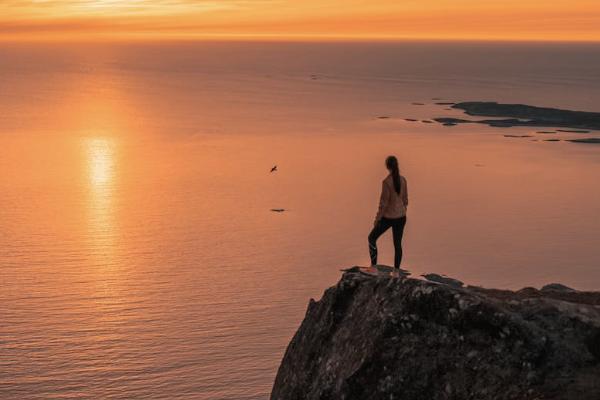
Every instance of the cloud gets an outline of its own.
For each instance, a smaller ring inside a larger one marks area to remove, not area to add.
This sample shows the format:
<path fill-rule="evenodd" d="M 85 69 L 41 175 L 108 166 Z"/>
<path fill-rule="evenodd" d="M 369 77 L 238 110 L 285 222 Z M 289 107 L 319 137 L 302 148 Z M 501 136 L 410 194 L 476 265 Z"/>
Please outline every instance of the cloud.
<path fill-rule="evenodd" d="M 596 0 L 488 0 L 293 0 L 0 0 L 0 38 L 33 35 L 43 36 L 44 32 L 66 35 L 80 34 L 101 35 L 240 35 L 374 37 L 468 38 L 580 40 L 600 40 L 600 3 Z"/>
<path fill-rule="evenodd" d="M 200 13 L 209 11 L 239 9 L 266 2 L 258 0 L 253 1 L 245 0 L 3 0 L 0 4 L 0 20 L 7 21 L 18 19 L 48 19 L 112 15 L 110 16 L 141 15 L 159 15 L 164 16 L 191 13 Z"/>

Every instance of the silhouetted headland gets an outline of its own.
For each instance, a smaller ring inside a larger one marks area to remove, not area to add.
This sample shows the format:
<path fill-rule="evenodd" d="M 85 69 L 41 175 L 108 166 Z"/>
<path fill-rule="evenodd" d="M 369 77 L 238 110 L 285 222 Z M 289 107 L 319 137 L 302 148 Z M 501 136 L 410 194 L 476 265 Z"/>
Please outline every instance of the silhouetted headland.
<path fill-rule="evenodd" d="M 575 143 L 594 144 L 600 144 L 600 138 L 584 138 L 580 139 L 575 139 L 567 140 L 570 142 Z"/>
<path fill-rule="evenodd" d="M 352 399 L 396 399 L 415 400 L 468 399 L 489 400 L 518 399 L 600 399 L 600 386 L 597 382 L 600 370 L 600 292 L 580 292 L 559 284 L 548 285 L 541 289 L 527 288 L 517 291 L 486 289 L 464 285 L 460 281 L 434 274 L 429 274 L 432 281 L 365 274 L 358 267 L 346 271 L 337 285 L 326 290 L 320 301 L 310 300 L 305 318 L 288 347 L 278 372 L 271 396 L 271 400 Z"/>
<path fill-rule="evenodd" d="M 449 126 L 466 123 L 474 123 L 485 124 L 494 127 L 506 128 L 520 126 L 569 128 L 569 130 L 558 130 L 564 132 L 587 133 L 591 130 L 600 130 L 600 113 L 546 108 L 520 104 L 503 104 L 495 102 L 464 102 L 453 104 L 452 108 L 462 110 L 468 115 L 500 118 L 502 119 L 488 119 L 476 120 L 444 117 L 434 119 L 440 123 Z"/>

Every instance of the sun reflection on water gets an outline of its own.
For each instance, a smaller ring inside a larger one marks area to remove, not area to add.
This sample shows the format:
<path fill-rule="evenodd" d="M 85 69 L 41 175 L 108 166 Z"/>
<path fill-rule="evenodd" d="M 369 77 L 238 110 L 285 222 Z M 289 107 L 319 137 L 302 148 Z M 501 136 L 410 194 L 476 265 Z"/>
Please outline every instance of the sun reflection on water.
<path fill-rule="evenodd" d="M 113 140 L 104 138 L 93 138 L 87 140 L 86 145 L 88 156 L 90 185 L 94 191 L 100 191 L 104 192 L 111 182 L 114 174 L 114 144 Z"/>
<path fill-rule="evenodd" d="M 90 235 L 93 252 L 97 262 L 104 265 L 111 263 L 115 242 L 115 216 L 114 203 L 116 156 L 116 143 L 113 138 L 95 137 L 84 139 L 85 161 L 87 165 L 88 207 L 90 215 L 89 220 Z"/>

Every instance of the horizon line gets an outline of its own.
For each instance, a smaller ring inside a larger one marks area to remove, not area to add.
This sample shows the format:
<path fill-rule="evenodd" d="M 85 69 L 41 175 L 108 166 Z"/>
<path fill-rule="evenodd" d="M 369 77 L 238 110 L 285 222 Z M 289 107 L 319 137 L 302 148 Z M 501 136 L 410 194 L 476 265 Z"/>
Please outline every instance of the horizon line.
<path fill-rule="evenodd" d="M 394 42 L 452 42 L 475 43 L 504 43 L 587 44 L 600 44 L 600 38 L 581 39 L 537 38 L 539 37 L 525 38 L 503 37 L 478 37 L 456 36 L 452 37 L 432 36 L 369 35 L 334 35 L 312 34 L 178 34 L 165 34 L 153 35 L 146 33 L 130 33 L 124 34 L 96 33 L 87 35 L 87 37 L 75 37 L 68 35 L 31 36 L 27 35 L 0 35 L 0 43 L 62 43 L 131 42 L 208 42 L 212 41 L 267 42 L 379 42 L 387 43 Z"/>

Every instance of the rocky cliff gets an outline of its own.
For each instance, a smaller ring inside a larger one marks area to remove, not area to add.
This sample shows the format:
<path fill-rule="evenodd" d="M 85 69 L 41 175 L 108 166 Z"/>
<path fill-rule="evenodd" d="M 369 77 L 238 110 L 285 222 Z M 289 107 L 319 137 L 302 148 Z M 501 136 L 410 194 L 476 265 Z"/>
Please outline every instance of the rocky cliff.
<path fill-rule="evenodd" d="M 404 399 L 408 400 L 467 399 L 481 400 L 524 399 L 600 399 L 600 294 L 570 291 L 560 285 L 550 286 L 541 291 L 529 287 L 517 292 L 454 286 L 415 279 L 370 276 L 356 271 L 345 273 L 337 285 L 327 290 L 320 301 L 311 300 L 304 320 L 288 347 L 278 372 L 271 396 L 271 400 L 316 399 Z"/>

